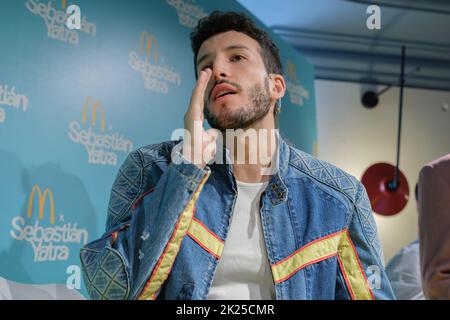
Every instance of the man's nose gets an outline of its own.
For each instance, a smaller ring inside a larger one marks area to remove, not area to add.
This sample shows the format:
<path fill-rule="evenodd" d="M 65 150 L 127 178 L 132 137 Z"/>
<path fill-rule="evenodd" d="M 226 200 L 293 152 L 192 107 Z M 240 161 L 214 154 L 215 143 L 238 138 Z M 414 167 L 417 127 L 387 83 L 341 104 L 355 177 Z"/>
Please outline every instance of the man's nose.
<path fill-rule="evenodd" d="M 216 62 L 215 61 L 212 67 L 212 76 L 213 76 L 215 81 L 219 81 L 221 79 L 229 77 L 228 71 L 225 64 L 223 62 L 219 61 Z"/>

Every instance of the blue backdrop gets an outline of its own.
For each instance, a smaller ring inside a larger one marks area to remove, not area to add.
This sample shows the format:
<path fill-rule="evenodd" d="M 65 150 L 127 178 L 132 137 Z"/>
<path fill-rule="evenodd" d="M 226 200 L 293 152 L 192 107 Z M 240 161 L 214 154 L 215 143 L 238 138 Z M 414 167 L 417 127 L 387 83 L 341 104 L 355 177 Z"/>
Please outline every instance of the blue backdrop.
<path fill-rule="evenodd" d="M 237 1 L 185 0 L 132 1 L 80 0 L 69 2 L 62 0 L 1 0 L 0 19 L 0 275 L 0 295 L 5 298 L 21 295 L 9 291 L 44 287 L 50 284 L 61 285 L 59 297 L 64 297 L 63 288 L 74 289 L 85 296 L 79 265 L 79 247 L 103 234 L 110 188 L 120 165 L 130 151 L 144 145 L 170 139 L 172 130 L 183 127 L 183 117 L 195 82 L 189 34 L 200 18 L 215 10 L 247 12 Z M 282 102 L 283 110 L 280 115 L 280 130 L 285 138 L 306 152 L 314 153 L 317 136 L 312 66 L 268 29 L 280 48 L 288 91 Z M 81 30 L 69 30 L 65 25 L 65 8 L 72 3 L 81 7 L 82 21 Z"/>

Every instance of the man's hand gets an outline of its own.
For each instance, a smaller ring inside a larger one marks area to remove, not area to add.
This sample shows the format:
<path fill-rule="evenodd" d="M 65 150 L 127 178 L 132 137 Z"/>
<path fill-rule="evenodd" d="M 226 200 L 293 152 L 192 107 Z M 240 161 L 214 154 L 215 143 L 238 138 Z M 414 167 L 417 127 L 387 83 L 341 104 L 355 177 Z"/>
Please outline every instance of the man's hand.
<path fill-rule="evenodd" d="M 212 73 L 212 69 L 208 68 L 199 72 L 199 76 L 195 87 L 192 94 L 189 107 L 184 117 L 184 128 L 190 133 L 185 136 L 183 147 L 183 156 L 191 162 L 201 168 L 204 168 L 207 163 L 215 157 L 216 146 L 215 142 L 218 136 L 218 131 L 215 129 L 209 129 L 205 131 L 203 127 L 204 115 L 205 92 Z"/>

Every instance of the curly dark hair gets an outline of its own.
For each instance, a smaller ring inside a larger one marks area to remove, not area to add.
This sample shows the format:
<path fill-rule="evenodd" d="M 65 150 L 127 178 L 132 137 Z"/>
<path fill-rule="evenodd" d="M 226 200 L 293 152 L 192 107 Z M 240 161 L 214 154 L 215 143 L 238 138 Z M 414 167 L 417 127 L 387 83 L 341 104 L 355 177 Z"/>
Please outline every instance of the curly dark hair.
<path fill-rule="evenodd" d="M 261 48 L 261 56 L 267 72 L 277 74 L 282 74 L 282 66 L 278 48 L 266 32 L 257 27 L 253 21 L 246 15 L 242 13 L 214 11 L 210 15 L 200 19 L 197 26 L 190 34 L 191 44 L 194 55 L 194 67 L 196 79 L 198 77 L 196 65 L 199 49 L 204 41 L 217 34 L 229 31 L 235 31 L 243 33 L 257 41 Z M 280 109 L 277 101 L 274 112 L 276 115 Z"/>
<path fill-rule="evenodd" d="M 262 50 L 261 55 L 265 66 L 268 73 L 282 74 L 282 67 L 279 54 L 279 49 L 266 32 L 258 28 L 252 20 L 247 15 L 234 12 L 228 12 L 214 11 L 208 16 L 201 19 L 195 29 L 191 32 L 190 36 L 192 49 L 194 53 L 194 65 L 197 77 L 196 64 L 199 49 L 204 41 L 217 34 L 229 31 L 237 31 L 243 33 L 257 41 L 260 45 Z"/>

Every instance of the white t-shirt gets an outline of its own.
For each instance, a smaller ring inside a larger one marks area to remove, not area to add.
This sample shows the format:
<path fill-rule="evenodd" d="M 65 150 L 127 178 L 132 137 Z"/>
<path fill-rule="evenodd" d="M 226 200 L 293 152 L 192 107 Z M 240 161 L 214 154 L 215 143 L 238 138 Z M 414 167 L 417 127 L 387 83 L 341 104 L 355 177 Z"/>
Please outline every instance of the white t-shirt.
<path fill-rule="evenodd" d="M 275 299 L 275 290 L 269 262 L 267 256 L 260 215 L 260 196 L 269 182 L 255 183 L 249 183 L 236 181 L 238 192 L 233 214 L 231 224 L 222 255 L 217 268 L 214 280 L 210 289 L 208 297 L 209 300 L 266 300 Z"/>

